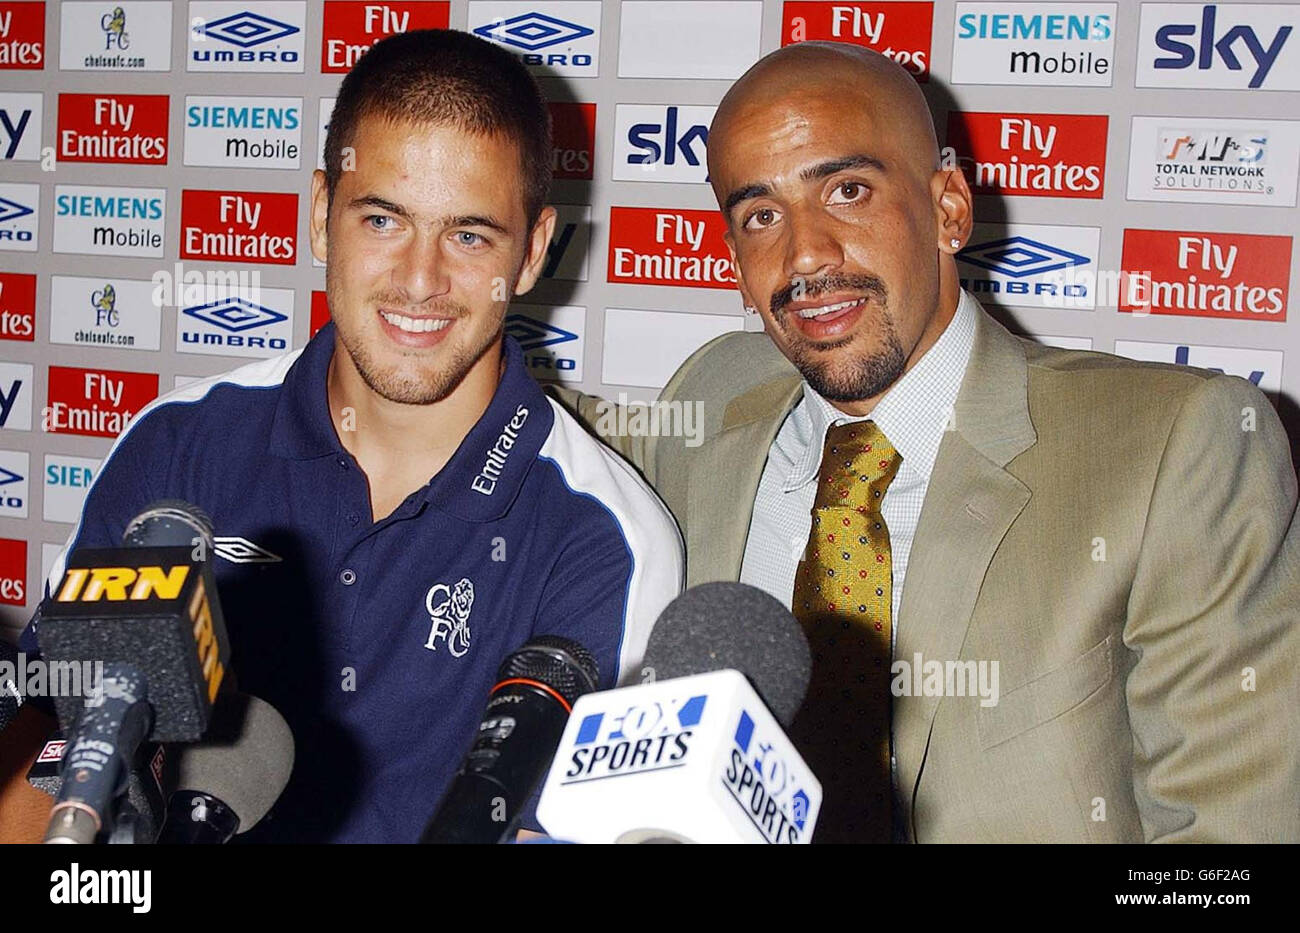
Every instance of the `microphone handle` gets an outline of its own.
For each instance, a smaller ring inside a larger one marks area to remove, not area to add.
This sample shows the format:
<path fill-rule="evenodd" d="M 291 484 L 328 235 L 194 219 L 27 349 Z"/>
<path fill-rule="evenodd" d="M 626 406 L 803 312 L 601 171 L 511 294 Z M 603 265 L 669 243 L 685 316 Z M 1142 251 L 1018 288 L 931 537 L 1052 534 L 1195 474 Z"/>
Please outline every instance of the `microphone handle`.
<path fill-rule="evenodd" d="M 92 844 L 100 833 L 112 831 L 116 801 L 126 792 L 131 762 L 152 726 L 152 710 L 147 699 L 147 687 L 144 676 L 129 665 L 115 662 L 105 665 L 99 695 L 86 700 L 70 739 L 63 761 L 63 780 L 59 795 L 51 811 L 45 843 Z"/>
<path fill-rule="evenodd" d="M 237 832 L 240 821 L 236 813 L 222 800 L 205 792 L 181 790 L 174 793 L 169 800 L 164 827 L 158 839 L 158 844 L 201 845 L 221 845 L 227 843 Z"/>
<path fill-rule="evenodd" d="M 505 681 L 494 691 L 471 751 L 421 838 L 424 844 L 490 844 L 504 841 L 517 824 L 522 807 L 544 774 L 562 735 L 569 712 L 551 689 L 535 681 L 520 678 Z"/>

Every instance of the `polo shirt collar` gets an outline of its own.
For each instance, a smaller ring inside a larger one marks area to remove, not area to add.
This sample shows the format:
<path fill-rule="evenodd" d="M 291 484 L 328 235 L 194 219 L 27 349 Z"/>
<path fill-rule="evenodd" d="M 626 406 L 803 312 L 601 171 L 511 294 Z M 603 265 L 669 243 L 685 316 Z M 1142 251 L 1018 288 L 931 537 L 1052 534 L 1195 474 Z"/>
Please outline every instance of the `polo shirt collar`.
<path fill-rule="evenodd" d="M 551 429 L 554 415 L 548 400 L 525 367 L 521 346 L 508 334 L 502 343 L 506 366 L 489 406 L 436 477 L 421 490 L 420 499 L 466 522 L 494 521 L 507 513 Z M 338 438 L 328 406 L 327 373 L 335 346 L 335 328 L 331 321 L 310 340 L 286 375 L 272 424 L 270 453 L 293 459 L 306 460 L 331 455 L 349 457 Z"/>

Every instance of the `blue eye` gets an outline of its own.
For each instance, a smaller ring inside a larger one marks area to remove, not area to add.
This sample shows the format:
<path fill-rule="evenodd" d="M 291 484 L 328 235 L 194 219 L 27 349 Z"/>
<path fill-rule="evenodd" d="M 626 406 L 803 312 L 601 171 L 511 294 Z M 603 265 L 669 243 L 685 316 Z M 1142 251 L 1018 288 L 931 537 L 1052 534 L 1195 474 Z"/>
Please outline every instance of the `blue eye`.
<path fill-rule="evenodd" d="M 460 231 L 455 234 L 458 242 L 461 246 L 472 247 L 477 246 L 485 242 L 484 238 L 479 234 L 467 231 Z"/>
<path fill-rule="evenodd" d="M 394 218 L 384 215 L 371 215 L 366 217 L 366 221 L 373 229 L 380 230 L 391 229 L 391 224 Z"/>

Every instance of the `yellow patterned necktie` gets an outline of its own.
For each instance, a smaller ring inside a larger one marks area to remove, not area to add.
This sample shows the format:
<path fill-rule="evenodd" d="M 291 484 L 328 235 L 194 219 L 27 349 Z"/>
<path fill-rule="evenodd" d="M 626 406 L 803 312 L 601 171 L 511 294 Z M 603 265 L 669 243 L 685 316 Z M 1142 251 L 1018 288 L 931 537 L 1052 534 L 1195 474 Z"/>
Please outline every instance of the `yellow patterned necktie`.
<path fill-rule="evenodd" d="M 903 460 L 873 421 L 834 425 L 826 434 L 808 544 L 796 571 L 792 609 L 808 636 L 814 659 L 809 694 L 791 729 L 791 738 L 823 785 L 824 797 L 815 837 L 818 842 L 890 842 L 892 830 L 892 793 L 890 773 L 890 676 L 892 613 L 892 570 L 889 534 L 880 509 L 886 491 Z"/>

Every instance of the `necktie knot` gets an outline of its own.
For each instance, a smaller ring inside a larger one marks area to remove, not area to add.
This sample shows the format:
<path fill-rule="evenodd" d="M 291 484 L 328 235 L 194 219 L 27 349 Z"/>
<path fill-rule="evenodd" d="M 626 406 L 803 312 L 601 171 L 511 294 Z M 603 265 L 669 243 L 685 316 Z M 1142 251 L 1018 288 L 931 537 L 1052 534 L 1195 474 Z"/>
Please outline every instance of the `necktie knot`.
<path fill-rule="evenodd" d="M 902 461 L 901 456 L 874 422 L 866 421 L 834 425 L 828 429 L 824 445 L 819 483 L 814 508 L 845 507 L 871 511 L 879 511 L 885 492 L 897 473 Z"/>

